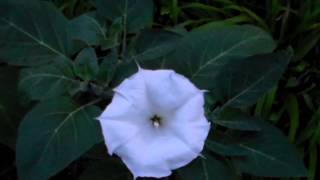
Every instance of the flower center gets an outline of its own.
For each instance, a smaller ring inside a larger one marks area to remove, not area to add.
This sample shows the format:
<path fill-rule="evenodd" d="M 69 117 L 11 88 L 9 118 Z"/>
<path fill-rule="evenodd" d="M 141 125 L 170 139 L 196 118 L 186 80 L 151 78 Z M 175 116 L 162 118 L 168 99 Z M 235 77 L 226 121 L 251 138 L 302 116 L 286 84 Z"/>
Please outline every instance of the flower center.
<path fill-rule="evenodd" d="M 161 119 L 162 121 L 161 117 L 157 116 L 159 115 L 155 115 L 149 119 L 151 120 L 153 126 L 157 128 L 158 127 L 161 125 Z"/>

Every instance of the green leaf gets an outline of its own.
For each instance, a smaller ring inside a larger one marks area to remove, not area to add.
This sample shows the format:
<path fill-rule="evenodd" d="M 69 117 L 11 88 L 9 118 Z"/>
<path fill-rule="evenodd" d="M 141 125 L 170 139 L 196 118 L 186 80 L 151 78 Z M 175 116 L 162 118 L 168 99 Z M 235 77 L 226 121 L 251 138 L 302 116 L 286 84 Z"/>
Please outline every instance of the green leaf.
<path fill-rule="evenodd" d="M 320 38 L 320 33 L 319 29 L 318 31 L 312 31 L 305 34 L 306 35 L 302 37 L 304 38 L 300 40 L 298 44 L 298 47 L 296 47 L 297 51 L 295 56 L 295 60 L 301 60 L 303 58 L 316 46 L 317 42 L 319 42 Z"/>
<path fill-rule="evenodd" d="M 74 70 L 76 75 L 82 79 L 86 81 L 92 80 L 98 73 L 99 69 L 98 60 L 95 53 L 94 49 L 90 48 L 85 48 L 79 53 L 75 60 L 74 65 Z"/>
<path fill-rule="evenodd" d="M 211 151 L 223 156 L 242 156 L 246 155 L 246 151 L 244 150 L 237 144 L 238 138 L 231 137 L 231 136 L 226 133 L 222 133 L 218 131 L 214 130 L 214 132 L 210 133 L 210 134 L 206 141 L 206 148 Z"/>
<path fill-rule="evenodd" d="M 170 12 L 170 16 L 173 20 L 174 24 L 177 24 L 178 18 L 180 11 L 181 11 L 179 6 L 178 4 L 178 0 L 171 0 Z"/>
<path fill-rule="evenodd" d="M 298 130 L 300 117 L 299 104 L 297 99 L 295 95 L 290 94 L 286 97 L 285 102 L 285 107 L 290 118 L 290 127 L 288 137 L 290 141 L 291 142 L 295 142 L 295 139 L 297 131 Z"/>
<path fill-rule="evenodd" d="M 258 100 L 255 110 L 255 116 L 257 116 L 266 119 L 269 117 L 276 97 L 277 92 L 277 88 L 276 86 L 272 88 L 268 93 Z"/>
<path fill-rule="evenodd" d="M 85 14 L 71 20 L 69 25 L 69 29 L 73 40 L 80 41 L 85 45 L 90 46 L 95 45 L 99 45 L 105 38 L 106 40 L 106 27 L 99 22 L 93 15 L 89 14 Z"/>
<path fill-rule="evenodd" d="M 193 31 L 205 31 L 205 30 L 221 26 L 227 26 L 241 24 L 248 24 L 252 21 L 251 20 L 247 15 L 239 14 L 241 15 L 234 16 L 230 18 L 225 19 L 218 21 L 213 21 L 206 24 L 200 26 L 193 29 Z"/>
<path fill-rule="evenodd" d="M 115 87 L 119 85 L 125 78 L 127 78 L 138 71 L 138 67 L 136 63 L 134 61 L 130 61 L 132 62 L 119 63 L 115 70 L 113 78 L 111 82 L 110 83 L 110 87 Z"/>
<path fill-rule="evenodd" d="M 165 68 L 173 69 L 191 79 L 198 87 L 203 89 L 212 90 L 215 84 L 216 76 L 220 71 L 225 71 L 220 67 L 228 62 L 236 59 L 240 59 L 262 53 L 269 53 L 275 48 L 275 44 L 270 35 L 258 28 L 245 25 L 247 26 L 237 26 L 219 27 L 208 29 L 204 31 L 197 31 L 187 34 L 176 47 L 177 50 L 166 58 L 161 62 Z"/>
<path fill-rule="evenodd" d="M 62 57 L 66 58 L 71 53 L 72 45 L 67 32 L 68 21 L 51 3 L 42 1 L 30 0 L 2 0 L 0 3 L 0 58 L 9 64 L 33 66 L 47 63 L 57 57 Z"/>
<path fill-rule="evenodd" d="M 310 145 L 309 148 L 309 153 L 308 151 L 309 157 L 308 171 L 309 170 L 308 180 L 314 180 L 317 178 L 315 178 L 317 174 L 318 170 L 317 172 L 318 155 L 318 153 L 317 146 Z"/>
<path fill-rule="evenodd" d="M 134 42 L 129 46 L 130 56 L 131 61 L 119 63 L 113 80 L 112 81 L 113 86 L 118 84 L 125 78 L 134 73 L 138 70 L 136 61 L 144 67 L 151 68 L 165 68 L 162 63 L 165 58 L 164 56 L 171 52 L 175 49 L 177 44 L 181 38 L 181 35 L 173 32 L 161 30 L 146 30 L 141 32 L 136 38 Z"/>
<path fill-rule="evenodd" d="M 104 40 L 101 45 L 102 50 L 115 49 L 115 47 L 117 47 L 121 45 L 121 38 L 124 38 L 120 36 L 123 34 L 123 25 L 121 21 L 117 20 L 118 21 L 113 21 L 108 30 L 107 39 Z"/>
<path fill-rule="evenodd" d="M 72 68 L 72 63 L 64 59 L 56 59 L 53 63 L 47 65 L 39 66 L 41 67 L 27 68 L 22 70 L 20 77 L 19 87 L 33 100 L 42 100 L 62 95 L 72 91 L 80 85 L 79 81 L 75 79 Z"/>
<path fill-rule="evenodd" d="M 96 78 L 98 82 L 104 86 L 104 87 L 108 87 L 110 83 L 114 76 L 116 69 L 116 68 L 118 64 L 118 57 L 116 53 L 117 52 L 111 52 L 108 56 L 104 57 L 100 65 L 99 70 L 99 71 Z"/>
<path fill-rule="evenodd" d="M 92 105 L 96 102 L 96 101 L 80 106 L 75 103 L 69 98 L 55 98 L 39 104 L 25 116 L 19 128 L 19 135 L 17 145 L 17 152 L 16 152 L 18 172 L 19 179 L 23 180 L 36 179 L 47 179 L 61 170 L 78 158 L 95 144 L 101 141 L 101 136 L 98 123 L 95 119 L 100 113 L 100 109 Z"/>
<path fill-rule="evenodd" d="M 140 33 L 135 41 L 132 46 L 133 46 L 133 58 L 144 63 L 148 63 L 145 61 L 152 60 L 162 57 L 172 51 L 176 48 L 176 44 L 180 41 L 181 36 L 175 33 L 169 31 L 159 30 L 146 30 L 141 32 Z"/>
<path fill-rule="evenodd" d="M 204 14 L 209 15 L 207 14 L 212 14 L 213 17 L 217 15 L 227 15 L 225 11 L 224 11 L 220 8 L 219 8 L 212 6 L 196 2 L 193 2 L 189 3 L 181 7 L 182 10 L 189 9 L 193 9 L 201 11 L 199 12 L 203 11 L 201 12 L 207 12 Z"/>
<path fill-rule="evenodd" d="M 267 25 L 264 20 L 259 17 L 261 16 L 259 16 L 249 9 L 246 8 L 242 6 L 239 6 L 235 4 L 231 5 L 230 5 L 223 8 L 225 10 L 232 10 L 237 11 L 241 14 L 245 14 L 246 15 L 251 19 L 254 21 L 256 21 L 259 26 L 267 30 L 269 29 Z"/>
<path fill-rule="evenodd" d="M 119 19 L 122 23 L 123 21 L 124 27 L 129 33 L 136 32 L 141 29 L 151 26 L 153 18 L 153 1 L 149 0 L 119 0 L 115 1 L 111 0 L 95 0 L 96 2 L 96 6 L 98 10 L 98 13 L 112 21 L 119 21 Z"/>
<path fill-rule="evenodd" d="M 281 133 L 278 129 L 261 120 L 260 121 L 261 132 L 255 135 L 251 138 L 239 144 L 239 146 L 245 150 L 248 154 L 244 157 L 232 157 L 235 164 L 242 172 L 248 173 L 256 176 L 277 177 L 300 177 L 307 176 L 307 171 L 302 161 L 297 153 L 295 149 L 288 141 L 287 137 Z"/>
<path fill-rule="evenodd" d="M 89 165 L 89 167 L 80 175 L 79 180 L 105 180 L 107 176 L 107 180 L 129 180 L 133 179 L 132 175 L 131 174 L 125 166 L 125 165 L 120 162 L 119 160 L 114 159 L 111 159 L 107 160 L 97 160 Z"/>
<path fill-rule="evenodd" d="M 195 160 L 186 166 L 180 169 L 179 170 L 179 175 L 181 176 L 182 180 L 193 180 L 197 179 L 202 180 L 234 180 L 235 178 L 234 174 L 231 172 L 234 172 L 229 166 L 224 159 L 214 156 L 215 155 L 206 154 L 204 158 L 199 157 Z"/>
<path fill-rule="evenodd" d="M 255 118 L 253 118 L 244 114 L 240 114 L 238 110 L 232 109 L 225 109 L 225 110 L 219 113 L 218 115 L 214 114 L 212 116 L 211 121 L 216 124 L 233 129 L 247 131 L 260 131 L 260 128 Z"/>
<path fill-rule="evenodd" d="M 254 103 L 270 89 L 275 86 L 277 82 L 281 77 L 289 62 L 292 56 L 292 52 L 289 48 L 289 50 L 281 51 L 274 53 L 254 56 L 249 58 L 235 60 L 226 64 L 220 68 L 220 73 L 216 77 L 211 83 L 212 89 L 211 93 L 215 98 L 223 103 L 223 108 L 230 106 L 240 108 L 246 106 L 252 105 Z"/>
<path fill-rule="evenodd" d="M 0 89 L 0 142 L 14 149 L 15 149 L 15 145 L 17 133 L 17 128 L 20 121 L 21 116 L 24 112 L 24 108 L 22 108 L 19 102 L 20 96 L 18 92 L 17 81 L 18 79 L 19 69 L 17 68 L 6 66 L 0 66 L 0 80 L 1 84 Z"/>
<path fill-rule="evenodd" d="M 297 140 L 296 140 L 298 144 L 301 144 L 306 142 L 307 140 L 312 145 L 320 144 L 320 107 L 315 111 L 314 111 L 312 115 L 310 120 L 308 120 L 308 124 L 307 125 L 302 131 L 299 136 Z"/>

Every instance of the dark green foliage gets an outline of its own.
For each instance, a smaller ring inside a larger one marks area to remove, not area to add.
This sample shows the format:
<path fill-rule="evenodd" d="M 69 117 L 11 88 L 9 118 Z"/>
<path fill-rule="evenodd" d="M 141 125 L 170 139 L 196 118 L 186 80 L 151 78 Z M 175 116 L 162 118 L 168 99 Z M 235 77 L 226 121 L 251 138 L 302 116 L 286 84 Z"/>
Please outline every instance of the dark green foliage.
<path fill-rule="evenodd" d="M 239 167 L 241 171 L 254 175 L 259 176 L 265 176 L 282 177 L 293 176 L 302 177 L 307 175 L 307 172 L 304 166 L 299 159 L 297 152 L 294 149 L 292 145 L 288 143 L 287 138 L 277 129 L 273 127 L 267 123 L 257 119 L 255 120 L 260 122 L 259 123 L 261 130 L 258 134 L 239 143 L 240 147 L 245 150 L 245 157 L 233 157 L 233 161 L 237 167 Z"/>
<path fill-rule="evenodd" d="M 172 69 L 190 79 L 197 87 L 206 90 L 206 116 L 213 124 L 202 155 L 186 166 L 177 170 L 168 180 L 204 180 L 261 179 L 265 177 L 271 177 L 283 179 L 306 177 L 310 180 L 319 179 L 319 166 L 318 155 L 320 140 L 320 70 L 319 66 L 320 14 L 320 0 L 299 1 L 295 0 L 282 1 L 278 0 L 261 1 L 251 0 L 170 0 L 166 1 L 138 0 L 0 0 L 0 142 L 16 151 L 16 165 L 19 179 L 37 180 L 61 178 L 86 180 L 105 179 L 124 180 L 134 178 L 119 159 L 107 155 L 106 149 L 100 149 L 102 139 L 99 126 L 95 119 L 111 100 L 113 90 L 121 81 L 137 71 L 137 64 L 144 68 L 157 69 Z M 12 179 L 5 170 L 0 169 L 0 179 Z M 98 157 L 95 151 L 101 151 Z"/>
<path fill-rule="evenodd" d="M 14 0 L 10 1 L 2 0 L 0 2 L 0 44 L 1 42 L 0 56 L 1 60 L 4 60 L 10 64 L 34 66 L 40 64 L 48 63 L 57 57 L 67 57 L 72 51 L 72 45 L 67 30 L 68 22 L 66 18 L 60 13 L 56 7 L 50 3 L 44 2 L 40 2 L 36 0 L 27 1 L 23 0 Z"/>
<path fill-rule="evenodd" d="M 211 113 L 213 114 L 211 118 L 214 122 L 215 124 L 233 129 L 247 131 L 260 131 L 261 129 L 260 127 L 253 117 L 248 116 L 244 114 L 238 113 L 241 112 L 241 111 L 233 109 L 226 109 L 220 113 Z M 236 119 L 235 117 L 236 115 Z"/>
<path fill-rule="evenodd" d="M 28 95 L 30 99 L 35 100 L 41 100 L 59 96 L 65 94 L 70 93 L 76 89 L 80 85 L 80 81 L 76 80 L 74 74 L 72 70 L 72 64 L 68 60 L 62 59 L 55 59 L 54 62 L 46 65 L 39 66 L 32 68 L 26 68 L 21 71 L 20 76 L 19 85 L 20 89 L 24 91 Z"/>
<path fill-rule="evenodd" d="M 161 57 L 169 53 L 174 50 L 181 37 L 182 36 L 178 34 L 173 32 L 161 30 L 145 30 L 140 33 L 136 39 L 131 45 L 132 54 L 132 58 L 139 61 L 143 61 L 143 63 L 149 63 L 146 61 L 150 61 Z M 152 62 L 151 65 L 155 63 L 156 62 Z"/>
<path fill-rule="evenodd" d="M 223 102 L 223 108 L 228 106 L 240 108 L 245 107 L 254 103 L 267 91 L 273 87 L 275 83 L 277 83 L 284 71 L 287 65 L 292 57 L 292 52 L 289 48 L 289 50 L 268 54 L 253 56 L 245 59 L 235 60 L 220 67 L 221 71 L 215 78 L 212 82 L 212 93 L 214 98 Z"/>
<path fill-rule="evenodd" d="M 265 32 L 258 28 L 250 26 L 238 26 L 233 28 L 228 27 L 220 28 L 213 28 L 200 32 L 198 31 L 190 33 L 181 40 L 174 53 L 163 60 L 164 67 L 176 69 L 178 72 L 187 76 L 201 88 L 212 90 L 212 84 L 206 82 L 212 82 L 220 70 L 220 66 L 222 66 L 230 61 L 239 58 L 243 58 L 262 53 L 269 53 L 276 47 L 271 37 Z"/>
<path fill-rule="evenodd" d="M 236 177 L 231 168 L 224 159 L 209 154 L 205 154 L 204 157 L 200 157 L 195 160 L 190 164 L 185 167 L 181 168 L 179 171 L 179 173 L 182 179 L 189 180 L 199 179 L 208 180 L 232 180 Z"/>
<path fill-rule="evenodd" d="M 96 12 L 90 12 L 92 13 L 87 13 L 75 18 L 70 21 L 69 28 L 71 39 L 75 41 L 75 44 L 77 41 L 80 45 L 87 46 L 98 45 L 106 39 L 106 36 L 107 30 L 104 23 L 100 21 L 97 18 Z"/>
<path fill-rule="evenodd" d="M 105 17 L 111 21 L 123 22 L 123 30 L 126 32 L 131 33 L 139 31 L 139 30 L 152 25 L 153 15 L 153 1 L 147 0 L 120 0 L 116 1 L 110 0 L 95 0 L 97 9 L 100 14 Z"/>
<path fill-rule="evenodd" d="M 69 98 L 62 97 L 60 98 L 50 99 L 46 102 L 42 102 L 35 107 L 26 115 L 21 124 L 19 130 L 19 136 L 17 142 L 17 160 L 18 174 L 20 179 L 46 179 L 60 171 L 71 162 L 79 157 L 94 145 L 102 140 L 98 123 L 95 119 L 101 111 L 93 105 L 96 101 L 80 106 L 75 103 Z"/>
<path fill-rule="evenodd" d="M 90 48 L 86 48 L 82 50 L 75 59 L 74 64 L 74 69 L 76 76 L 80 77 L 81 79 L 85 81 L 89 81 L 93 79 L 98 73 L 99 69 L 98 60 L 95 53 L 94 49 Z"/>

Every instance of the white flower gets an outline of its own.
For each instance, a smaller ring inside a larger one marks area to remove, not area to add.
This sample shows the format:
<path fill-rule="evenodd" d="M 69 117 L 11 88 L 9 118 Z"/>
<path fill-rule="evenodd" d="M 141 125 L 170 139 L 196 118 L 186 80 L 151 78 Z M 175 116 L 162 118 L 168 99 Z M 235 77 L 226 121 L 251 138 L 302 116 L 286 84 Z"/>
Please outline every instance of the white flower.
<path fill-rule="evenodd" d="M 115 94 L 111 102 L 99 118 L 107 148 L 110 155 L 115 154 L 119 156 L 133 174 L 135 178 L 140 177 L 154 177 L 159 178 L 171 175 L 171 170 L 184 166 L 189 163 L 198 156 L 202 150 L 211 125 L 206 119 L 204 113 L 204 92 L 198 89 L 186 78 L 178 74 L 171 70 L 146 70 L 140 68 L 138 72 L 122 82 L 115 90 Z"/>

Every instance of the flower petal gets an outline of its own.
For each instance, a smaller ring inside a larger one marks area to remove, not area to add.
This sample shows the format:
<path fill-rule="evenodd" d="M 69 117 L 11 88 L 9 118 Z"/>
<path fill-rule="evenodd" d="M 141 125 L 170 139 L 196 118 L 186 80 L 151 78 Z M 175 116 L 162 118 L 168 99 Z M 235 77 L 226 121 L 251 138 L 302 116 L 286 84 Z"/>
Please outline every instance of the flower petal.
<path fill-rule="evenodd" d="M 139 132 L 139 128 L 136 126 L 132 124 L 121 121 L 115 120 L 108 119 L 100 121 L 105 142 L 107 146 L 108 152 L 111 156 L 113 154 L 115 149 L 116 149 L 123 144 L 127 143 L 129 140 Z"/>
<path fill-rule="evenodd" d="M 128 143 L 124 144 L 115 151 L 116 154 L 119 155 L 135 177 L 154 177 L 159 178 L 167 176 L 171 174 L 171 169 L 175 169 L 183 166 L 187 164 L 199 155 L 195 153 L 179 139 L 174 136 L 169 132 L 165 130 L 165 131 L 159 129 L 159 131 L 155 133 L 155 131 L 152 133 L 146 135 L 146 133 L 142 133 L 136 136 L 130 141 Z"/>
<path fill-rule="evenodd" d="M 143 76 L 139 70 L 139 72 L 135 74 L 129 78 L 125 80 L 117 87 L 114 90 L 116 93 L 122 96 L 132 103 L 134 107 L 135 108 L 139 110 L 149 116 L 149 117 L 152 116 L 152 108 L 150 105 L 147 93 L 146 86 Z"/>
<path fill-rule="evenodd" d="M 97 118 L 100 122 L 102 130 L 103 135 L 108 149 L 109 154 L 112 155 L 115 149 L 123 143 L 125 143 L 145 126 L 148 119 L 149 115 L 134 107 L 133 103 L 128 100 L 121 95 L 116 93 L 113 98 L 110 104 L 102 114 L 101 116 Z"/>
<path fill-rule="evenodd" d="M 145 78 L 146 87 L 149 99 L 156 110 L 161 112 L 156 113 L 166 113 L 170 112 L 174 110 L 180 106 L 187 100 L 189 96 L 191 96 L 199 91 L 188 79 L 178 74 L 171 70 L 158 70 L 154 71 L 150 70 L 141 70 L 144 80 Z"/>
<path fill-rule="evenodd" d="M 203 94 L 204 93 L 200 92 L 188 100 L 188 102 L 178 109 L 172 117 L 172 119 L 168 119 L 166 124 L 171 131 L 175 135 L 184 142 L 196 153 L 200 153 L 203 148 L 205 139 L 207 138 L 210 127 L 210 122 L 209 124 L 204 115 L 204 99 Z"/>

